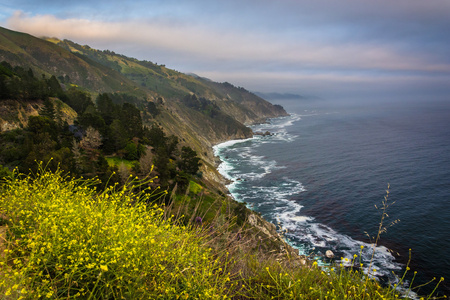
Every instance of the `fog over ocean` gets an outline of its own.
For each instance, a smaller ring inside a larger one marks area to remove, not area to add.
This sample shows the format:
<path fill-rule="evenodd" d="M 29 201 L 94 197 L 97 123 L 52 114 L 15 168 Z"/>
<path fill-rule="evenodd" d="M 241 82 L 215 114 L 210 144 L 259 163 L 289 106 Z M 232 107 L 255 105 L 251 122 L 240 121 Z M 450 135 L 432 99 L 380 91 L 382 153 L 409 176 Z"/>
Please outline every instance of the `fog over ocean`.
<path fill-rule="evenodd" d="M 218 169 L 224 176 L 233 181 L 228 187 L 235 199 L 247 203 L 248 207 L 259 212 L 268 220 L 288 230 L 286 237 L 302 253 L 321 258 L 328 248 L 335 253 L 339 261 L 341 257 L 350 259 L 364 246 L 362 254 L 363 262 L 368 264 L 372 253 L 368 236 L 376 236 L 381 214 L 374 206 L 380 207 L 389 182 L 390 186 L 389 203 L 395 202 L 388 210 L 389 217 L 385 222 L 386 226 L 399 218 L 400 222 L 389 228 L 382 237 L 375 253 L 374 266 L 377 277 L 395 280 L 391 273 L 402 274 L 408 258 L 408 249 L 412 249 L 411 275 L 417 270 L 416 285 L 434 278 L 446 277 L 441 286 L 440 293 L 450 294 L 450 263 L 446 254 L 450 248 L 450 118 L 450 103 L 443 101 L 389 101 L 377 104 L 373 102 L 331 103 L 330 101 L 284 100 L 270 102 L 283 105 L 292 116 L 272 119 L 269 123 L 253 126 L 254 131 L 270 131 L 272 136 L 256 136 L 251 139 L 226 142 L 215 147 L 215 152 L 223 162 Z M 421 293 L 431 291 L 423 288 Z"/>

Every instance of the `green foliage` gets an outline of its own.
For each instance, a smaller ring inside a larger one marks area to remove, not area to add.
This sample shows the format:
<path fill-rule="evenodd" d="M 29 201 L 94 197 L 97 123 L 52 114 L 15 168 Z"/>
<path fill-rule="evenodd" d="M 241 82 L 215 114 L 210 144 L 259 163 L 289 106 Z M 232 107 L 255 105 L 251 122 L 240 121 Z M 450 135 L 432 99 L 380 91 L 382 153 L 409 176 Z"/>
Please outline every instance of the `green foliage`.
<path fill-rule="evenodd" d="M 146 145 L 151 145 L 156 174 L 159 174 L 159 183 L 166 187 L 179 181 L 185 184 L 188 178 L 187 174 L 193 174 L 194 164 L 188 164 L 193 159 L 185 154 L 183 158 L 179 158 L 178 138 L 172 135 L 167 137 L 159 126 L 153 126 L 149 129 L 143 126 L 141 112 L 135 104 L 127 103 L 117 104 L 112 99 L 120 99 L 125 100 L 134 97 L 124 95 L 98 94 L 95 106 L 88 93 L 73 88 L 66 92 L 61 92 L 59 96 L 69 105 L 73 105 L 79 113 L 74 127 L 64 123 L 60 119 L 61 111 L 56 112 L 53 99 L 46 98 L 39 116 L 30 116 L 28 126 L 15 138 L 13 132 L 0 134 L 0 141 L 4 141 L 0 150 L 1 163 L 13 166 L 18 166 L 22 172 L 36 171 L 36 161 L 42 160 L 48 163 L 48 169 L 55 170 L 59 167 L 77 176 L 93 177 L 97 175 L 103 178 L 107 174 L 113 174 L 114 170 L 102 159 L 103 155 L 116 155 L 134 162 L 133 168 L 129 168 L 136 175 L 140 174 L 140 167 L 137 161 L 146 150 Z M 181 159 L 184 163 L 184 170 L 176 170 L 176 162 Z M 22 76 L 34 77 L 31 71 Z M 114 177 L 112 184 L 118 179 Z M 178 176 L 181 171 L 184 175 Z M 53 77 L 51 81 L 57 80 Z"/>
<path fill-rule="evenodd" d="M 197 173 L 201 164 L 200 159 L 197 155 L 196 151 L 195 151 L 191 148 L 187 146 L 183 146 L 181 152 L 181 161 L 180 159 L 179 165 L 180 169 L 189 174 L 194 175 Z"/>
<path fill-rule="evenodd" d="M 407 287 L 402 287 L 401 284 L 394 284 L 390 286 L 383 286 L 375 279 L 370 277 L 357 267 L 353 268 L 348 268 L 343 265 L 319 267 L 317 262 L 299 267 L 288 260 L 281 263 L 273 258 L 265 259 L 250 257 L 244 261 L 245 267 L 250 276 L 242 281 L 242 287 L 241 294 L 244 299 L 250 298 L 263 299 L 352 299 L 356 300 L 363 299 L 418 299 L 416 294 L 411 291 L 412 281 Z M 353 261 L 347 263 L 353 266 L 358 265 L 359 255 L 354 255 Z M 432 297 L 433 292 L 425 299 L 441 299 L 447 297 Z M 442 277 L 438 282 L 435 289 L 443 281 Z"/>
<path fill-rule="evenodd" d="M 15 130 L 4 132 L 0 135 L 0 157 L 4 164 L 5 163 L 16 161 L 24 157 L 24 152 L 27 150 L 25 144 L 26 136 L 24 131 L 20 129 L 15 129 Z"/>
<path fill-rule="evenodd" d="M 101 115 L 101 114 L 97 112 L 93 106 L 88 106 L 85 112 L 82 114 L 78 116 L 78 122 L 83 128 L 87 129 L 88 127 L 92 127 L 101 131 L 106 127 L 106 125 L 105 121 Z"/>
<path fill-rule="evenodd" d="M 12 77 L 14 74 L 12 70 L 13 68 L 8 62 L 4 61 L 0 62 L 0 75 L 8 77 Z"/>
<path fill-rule="evenodd" d="M 6 177 L 8 177 L 12 175 L 12 172 L 6 167 L 2 167 L 4 166 L 0 165 L 0 180 L 1 180 Z"/>
<path fill-rule="evenodd" d="M 156 117 L 160 112 L 155 103 L 153 102 L 148 102 L 147 105 L 147 111 L 154 117 Z"/>
<path fill-rule="evenodd" d="M 128 139 L 127 134 L 123 125 L 121 121 L 117 119 L 116 119 L 110 124 L 108 134 L 109 132 L 109 136 L 105 139 L 107 144 L 104 146 L 108 146 L 112 149 L 108 149 L 107 152 L 114 152 L 115 150 L 122 149 L 127 145 Z"/>
<path fill-rule="evenodd" d="M 40 142 L 44 134 L 48 134 L 52 140 L 56 140 L 58 132 L 58 126 L 56 122 L 52 119 L 46 116 L 30 116 L 28 122 L 28 128 L 27 126 L 28 131 L 34 135 L 34 142 Z"/>
<path fill-rule="evenodd" d="M 396 299 L 395 295 L 389 295 L 388 290 L 381 287 L 376 280 L 371 280 L 364 282 L 364 274 L 360 272 L 356 271 L 342 269 L 336 270 L 333 268 L 319 268 L 315 262 L 311 265 L 298 268 L 294 268 L 288 265 L 284 266 L 272 259 L 262 261 L 255 258 L 246 261 L 246 266 L 253 275 L 248 280 L 244 280 L 242 292 L 244 296 L 259 299 L 370 299 Z"/>
<path fill-rule="evenodd" d="M 81 90 L 72 87 L 68 89 L 68 91 L 62 96 L 60 96 L 61 99 L 71 107 L 79 114 L 83 113 L 87 108 L 89 106 L 94 104 L 92 101 L 90 94 Z"/>
<path fill-rule="evenodd" d="M 122 122 L 123 125 L 126 132 L 130 138 L 137 137 L 141 137 L 143 132 L 143 126 L 140 111 L 135 105 L 128 103 L 124 103 L 121 108 L 119 118 Z"/>
<path fill-rule="evenodd" d="M 116 108 L 108 94 L 104 93 L 99 95 L 98 96 L 96 100 L 97 109 L 100 114 L 105 121 L 106 124 L 111 124 L 113 119 L 116 117 L 117 112 L 117 108 Z"/>
<path fill-rule="evenodd" d="M 110 96 L 110 97 L 115 104 L 121 105 L 125 103 L 133 104 L 133 105 L 137 106 L 141 105 L 144 101 L 144 100 L 136 96 L 125 93 L 113 93 L 108 95 Z"/>
<path fill-rule="evenodd" d="M 220 108 L 213 102 L 202 97 L 198 98 L 195 94 L 191 95 L 188 95 L 183 98 L 182 103 L 186 106 L 193 109 L 201 112 L 211 118 L 213 118 L 220 114 Z"/>
<path fill-rule="evenodd" d="M 149 140 L 149 143 L 152 147 L 157 148 L 165 147 L 167 139 L 165 133 L 159 126 L 153 125 L 149 131 L 148 130 L 147 136 Z"/>
<path fill-rule="evenodd" d="M 128 142 L 124 150 L 126 151 L 125 158 L 128 160 L 135 160 L 139 159 L 138 150 L 136 144 L 130 141 L 131 142 Z"/>
<path fill-rule="evenodd" d="M 47 117 L 52 120 L 54 120 L 56 115 L 55 109 L 53 104 L 51 100 L 48 98 L 44 100 L 44 105 L 41 110 L 40 113 L 41 116 Z"/>
<path fill-rule="evenodd" d="M 189 183 L 189 192 L 195 194 L 199 194 L 199 192 L 203 190 L 203 187 L 195 182 L 191 180 Z"/>
<path fill-rule="evenodd" d="M 21 67 L 17 66 L 13 68 L 10 64 L 4 61 L 0 63 L 0 99 L 13 99 L 29 101 L 30 100 L 43 100 L 52 97 L 59 96 L 63 91 L 57 79 L 53 75 L 48 80 L 43 75 L 41 79 L 35 77 L 30 67 L 27 71 Z"/>
<path fill-rule="evenodd" d="M 108 164 L 111 166 L 119 166 L 120 164 L 124 164 L 129 168 L 131 169 L 133 166 L 133 162 L 126 159 L 122 159 L 118 157 L 107 157 L 106 159 Z"/>
<path fill-rule="evenodd" d="M 52 75 L 48 81 L 47 79 L 47 86 L 49 93 L 49 95 L 54 97 L 58 97 L 63 94 L 63 90 L 60 85 L 58 81 L 54 75 Z"/>

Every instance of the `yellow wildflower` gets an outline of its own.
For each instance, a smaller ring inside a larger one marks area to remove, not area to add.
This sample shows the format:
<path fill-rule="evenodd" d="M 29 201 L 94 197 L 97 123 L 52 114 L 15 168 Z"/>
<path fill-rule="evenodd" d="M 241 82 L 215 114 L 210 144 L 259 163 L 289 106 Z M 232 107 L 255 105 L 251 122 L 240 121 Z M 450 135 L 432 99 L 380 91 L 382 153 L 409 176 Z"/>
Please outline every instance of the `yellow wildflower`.
<path fill-rule="evenodd" d="M 107 265 L 100 265 L 100 269 L 105 272 L 109 271 L 108 270 L 108 269 Z"/>

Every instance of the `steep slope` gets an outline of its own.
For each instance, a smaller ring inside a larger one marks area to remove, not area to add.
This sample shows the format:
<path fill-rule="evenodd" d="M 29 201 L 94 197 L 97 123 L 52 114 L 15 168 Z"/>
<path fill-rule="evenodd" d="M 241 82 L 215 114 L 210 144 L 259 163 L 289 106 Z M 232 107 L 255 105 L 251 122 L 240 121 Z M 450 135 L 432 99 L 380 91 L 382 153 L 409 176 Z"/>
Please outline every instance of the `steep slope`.
<path fill-rule="evenodd" d="M 275 106 L 254 94 L 240 87 L 236 87 L 229 83 L 219 83 L 194 75 L 190 75 L 178 72 L 167 68 L 163 65 L 159 65 L 148 61 L 142 61 L 122 55 L 117 54 L 109 50 L 101 51 L 93 49 L 88 46 L 83 46 L 68 40 L 61 41 L 53 38 L 48 40 L 71 52 L 82 54 L 99 63 L 114 69 L 141 86 L 151 90 L 159 96 L 167 100 L 179 99 L 189 94 L 194 94 L 198 96 L 212 101 L 225 113 L 232 116 L 241 123 L 248 124 L 265 121 L 267 118 L 288 115 L 281 106 Z"/>
<path fill-rule="evenodd" d="M 13 130 L 27 126 L 29 117 L 38 115 L 43 106 L 43 100 L 25 101 L 6 100 L 8 101 L 0 101 L 0 132 Z M 50 99 L 55 107 L 60 113 L 62 121 L 68 122 L 68 124 L 73 124 L 78 114 L 69 106 L 60 100 L 55 98 Z"/>
<path fill-rule="evenodd" d="M 288 115 L 282 106 L 278 105 L 273 105 L 267 101 L 241 87 L 236 87 L 228 82 L 220 83 L 201 79 L 204 83 L 206 85 L 215 90 L 221 97 L 222 101 L 217 102 L 222 109 L 235 117 L 236 119 L 245 124 L 251 124 L 257 122 L 263 122 L 268 118 L 284 116 Z"/>
<path fill-rule="evenodd" d="M 63 84 L 82 87 L 92 92 L 98 93 L 105 92 L 118 92 L 129 93 L 138 96 L 144 96 L 147 94 L 145 90 L 141 89 L 133 82 L 110 68 L 91 60 L 85 56 L 73 53 L 42 39 L 37 38 L 27 34 L 13 31 L 0 27 L 0 61 L 6 61 L 15 66 L 20 66 L 27 69 L 31 68 L 35 74 L 55 75 Z"/>

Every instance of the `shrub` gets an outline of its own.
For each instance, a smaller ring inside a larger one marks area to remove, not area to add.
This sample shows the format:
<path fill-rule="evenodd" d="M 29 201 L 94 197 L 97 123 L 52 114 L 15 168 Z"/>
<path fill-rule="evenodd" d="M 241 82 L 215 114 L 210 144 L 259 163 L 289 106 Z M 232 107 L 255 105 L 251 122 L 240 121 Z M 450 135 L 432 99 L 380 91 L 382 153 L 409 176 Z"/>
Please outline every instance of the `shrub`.
<path fill-rule="evenodd" d="M 76 180 L 65 177 L 59 172 L 52 173 L 41 170 L 32 178 L 14 173 L 1 193 L 0 212 L 7 216 L 8 235 L 5 253 L 1 260 L 0 293 L 15 299 L 60 298 L 68 299 L 77 298 L 104 298 L 148 299 L 159 298 L 170 299 L 194 297 L 206 299 L 226 296 L 229 279 L 223 263 L 203 243 L 201 237 L 189 228 L 175 225 L 171 220 L 164 220 L 162 209 L 157 206 L 148 207 L 145 203 L 150 194 L 148 190 L 134 195 L 127 184 L 121 189 L 111 188 L 99 193 L 94 189 L 95 180 Z"/>

